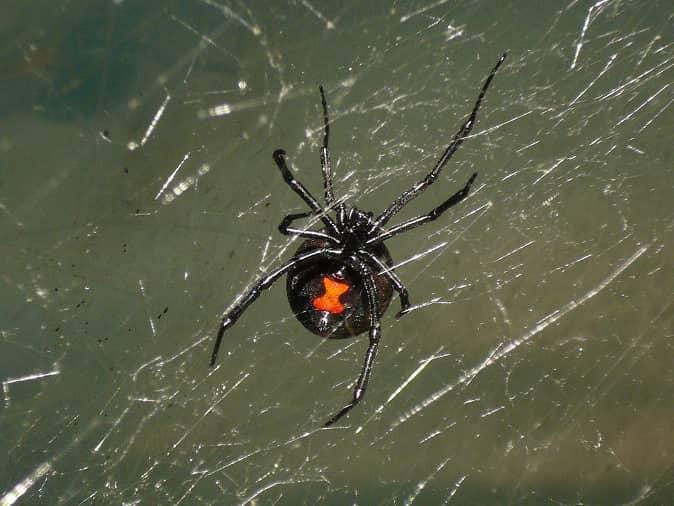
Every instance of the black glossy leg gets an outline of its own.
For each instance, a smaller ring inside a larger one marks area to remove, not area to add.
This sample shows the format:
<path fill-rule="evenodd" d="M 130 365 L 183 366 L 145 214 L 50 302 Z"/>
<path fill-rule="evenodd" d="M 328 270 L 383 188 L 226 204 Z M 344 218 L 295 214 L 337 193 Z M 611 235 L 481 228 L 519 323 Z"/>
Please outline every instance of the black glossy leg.
<path fill-rule="evenodd" d="M 332 182 L 331 163 L 328 149 L 329 135 L 329 122 L 327 104 L 323 86 L 319 86 L 323 111 L 324 125 L 324 138 L 320 153 L 320 159 L 324 183 L 325 201 L 327 206 L 331 206 L 334 201 L 334 195 L 332 187 Z"/>
<path fill-rule="evenodd" d="M 279 225 L 278 228 L 279 232 L 284 235 L 297 236 L 304 238 L 324 239 L 330 241 L 336 245 L 339 244 L 339 240 L 324 232 L 319 231 L 299 229 L 290 227 L 291 223 L 297 219 L 310 217 L 315 214 L 311 212 L 306 212 L 304 213 L 297 213 L 286 216 Z"/>
<path fill-rule="evenodd" d="M 394 288 L 398 293 L 401 305 L 401 309 L 395 316 L 399 318 L 408 312 L 411 307 L 409 300 L 408 290 L 394 271 L 373 254 L 368 251 L 363 249 L 364 250 L 359 250 L 358 254 L 365 257 L 377 266 L 378 270 L 377 274 L 387 277 L 392 284 Z"/>
<path fill-rule="evenodd" d="M 323 178 L 325 195 L 325 200 L 327 208 L 334 205 L 335 199 L 332 184 L 332 174 L 330 154 L 328 146 L 329 140 L 329 121 L 327 101 L 325 95 L 324 89 L 321 84 L 319 87 L 323 112 L 324 124 L 324 133 L 323 144 L 320 153 L 320 160 Z M 342 223 L 344 219 L 345 210 L 343 202 L 336 206 L 338 219 L 338 223 Z"/>
<path fill-rule="evenodd" d="M 257 281 L 236 305 L 232 310 L 223 317 L 215 342 L 209 365 L 212 367 L 215 364 L 224 333 L 229 328 L 235 323 L 242 314 L 260 295 L 262 291 L 268 289 L 277 280 L 289 270 L 294 267 L 320 256 L 330 257 L 334 258 L 340 256 L 341 250 L 322 248 L 299 255 L 293 258 L 287 263 Z"/>
<path fill-rule="evenodd" d="M 283 149 L 279 149 L 273 152 L 273 158 L 281 172 L 285 181 L 305 202 L 308 205 L 315 215 L 319 216 L 325 225 L 335 236 L 339 235 L 339 231 L 334 221 L 327 215 L 322 207 L 301 182 L 294 177 L 287 166 L 285 158 L 286 153 Z"/>
<path fill-rule="evenodd" d="M 435 182 L 441 171 L 471 131 L 474 125 L 479 108 L 488 88 L 498 69 L 506 58 L 506 52 L 500 58 L 490 73 L 483 86 L 474 105 L 473 109 L 470 115 L 455 135 L 453 139 L 429 174 L 422 180 L 417 183 L 411 188 L 402 193 L 375 221 L 370 232 L 372 232 L 383 226 L 410 201 L 420 194 L 429 186 Z"/>
<path fill-rule="evenodd" d="M 370 321 L 369 339 L 369 343 L 360 375 L 356 383 L 353 393 L 352 400 L 324 424 L 325 428 L 335 423 L 357 405 L 364 397 L 371 374 L 381 335 L 379 316 L 379 311 L 372 271 L 364 262 L 356 257 L 352 257 L 351 261 L 353 266 L 357 266 L 359 273 L 364 282 L 364 286 L 368 301 Z"/>
<path fill-rule="evenodd" d="M 388 239 L 394 236 L 424 224 L 435 220 L 447 210 L 462 201 L 468 195 L 471 185 L 477 176 L 477 172 L 473 174 L 464 187 L 453 195 L 447 200 L 427 214 L 413 218 L 377 235 L 366 242 L 368 246 Z"/>

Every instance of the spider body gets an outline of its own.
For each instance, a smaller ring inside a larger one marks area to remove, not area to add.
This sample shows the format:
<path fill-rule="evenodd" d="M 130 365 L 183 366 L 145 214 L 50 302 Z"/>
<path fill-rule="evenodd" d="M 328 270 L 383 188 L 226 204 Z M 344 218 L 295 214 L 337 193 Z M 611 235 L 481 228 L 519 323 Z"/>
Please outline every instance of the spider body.
<path fill-rule="evenodd" d="M 369 330 L 369 307 L 364 284 L 357 270 L 337 259 L 328 259 L 318 258 L 314 261 L 295 267 L 288 272 L 286 285 L 287 295 L 293 313 L 303 326 L 316 335 L 326 338 L 345 338 L 359 335 Z M 375 274 L 373 280 L 380 314 L 384 313 L 391 301 L 394 289 L 390 280 L 385 275 Z M 298 249 L 295 256 L 329 247 L 331 242 L 321 239 L 307 239 Z M 393 264 L 390 253 L 384 244 L 378 243 L 371 252 L 381 263 L 391 268 Z M 367 261 L 368 268 L 377 273 L 378 265 Z"/>
<path fill-rule="evenodd" d="M 387 239 L 437 219 L 446 211 L 463 200 L 468 194 L 478 173 L 473 173 L 463 188 L 426 214 L 412 218 L 389 228 L 386 223 L 408 203 L 436 181 L 441 171 L 472 130 L 483 98 L 493 78 L 507 55 L 503 54 L 493 68 L 483 85 L 471 112 L 430 172 L 423 179 L 401 194 L 378 216 L 347 205 L 335 199 L 332 187 L 332 172 L 328 146 L 329 126 L 327 103 L 323 87 L 319 87 L 321 95 L 324 121 L 324 134 L 320 157 L 324 186 L 325 207 L 321 205 L 288 168 L 284 150 L 278 149 L 273 154 L 273 158 L 286 183 L 309 207 L 309 211 L 287 215 L 277 227 L 282 234 L 305 239 L 294 256 L 286 263 L 260 279 L 242 296 L 222 320 L 211 357 L 210 366 L 215 364 L 224 333 L 261 294 L 287 273 L 287 296 L 292 309 L 298 320 L 311 332 L 324 338 L 342 338 L 355 336 L 367 331 L 369 341 L 361 371 L 354 388 L 352 400 L 326 422 L 325 427 L 333 424 L 352 409 L 364 396 L 371 374 L 381 335 L 380 319 L 390 302 L 394 291 L 399 295 L 401 308 L 396 317 L 400 317 L 411 310 L 407 289 L 395 272 L 391 256 L 384 243 Z M 324 226 L 317 230 L 292 227 L 295 220 L 315 216 Z M 334 210 L 334 219 L 328 212 Z"/>

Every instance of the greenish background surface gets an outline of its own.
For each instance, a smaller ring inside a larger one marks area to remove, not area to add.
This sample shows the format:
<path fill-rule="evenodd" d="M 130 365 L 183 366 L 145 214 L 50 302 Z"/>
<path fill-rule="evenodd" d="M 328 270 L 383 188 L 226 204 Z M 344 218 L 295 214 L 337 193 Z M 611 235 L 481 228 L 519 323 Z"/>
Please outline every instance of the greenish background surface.
<path fill-rule="evenodd" d="M 265 1 L 40 1 L 5 2 L 0 8 L 0 256 L 0 381 L 0 504 L 671 504 L 674 499 L 674 291 L 673 8 L 667 1 L 528 2 L 450 1 L 371 2 Z M 299 176 L 316 195 L 322 194 L 318 153 L 322 122 L 317 84 L 326 86 L 332 118 L 331 144 L 336 190 L 351 205 L 376 212 L 427 173 L 469 112 L 484 78 L 504 50 L 510 53 L 483 103 L 477 125 L 436 184 L 401 213 L 401 219 L 427 211 L 461 187 L 474 170 L 480 173 L 470 197 L 436 222 L 389 241 L 389 247 L 417 308 L 397 323 L 391 310 L 383 319 L 383 340 L 366 400 L 333 429 L 320 425 L 348 400 L 368 340 L 323 341 L 305 331 L 289 311 L 283 282 L 260 298 L 226 335 L 216 369 L 206 367 L 221 314 L 259 275 L 282 264 L 300 244 L 275 230 L 282 216 L 305 208 L 283 182 L 270 157 L 273 150 L 283 146 Z"/>

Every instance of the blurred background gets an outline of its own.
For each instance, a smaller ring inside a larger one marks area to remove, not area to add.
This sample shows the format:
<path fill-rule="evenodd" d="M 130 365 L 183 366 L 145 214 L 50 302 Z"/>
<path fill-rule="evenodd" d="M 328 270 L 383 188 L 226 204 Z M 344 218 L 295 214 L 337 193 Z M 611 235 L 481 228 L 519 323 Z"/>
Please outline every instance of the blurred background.
<path fill-rule="evenodd" d="M 672 2 L 607 0 L 554 2 L 465 0 L 343 2 L 238 0 L 146 1 L 29 0 L 0 6 L 0 255 L 0 378 L 3 383 L 0 431 L 0 504 L 482 504 L 670 504 L 674 499 L 674 284 L 673 13 Z M 275 230 L 283 215 L 306 210 L 279 175 L 270 153 L 284 147 L 297 176 L 319 197 L 322 187 L 318 152 L 323 134 L 318 84 L 325 86 L 330 110 L 335 191 L 351 205 L 377 213 L 428 172 L 469 113 L 485 78 L 503 51 L 509 52 L 483 103 L 475 127 L 434 186 L 406 208 L 398 221 L 426 212 L 463 186 L 474 170 L 480 173 L 469 197 L 437 221 L 387 242 L 416 310 L 396 322 L 397 300 L 382 321 L 382 343 L 366 399 L 335 427 L 320 428 L 348 399 L 361 366 L 368 338 L 324 341 L 304 330 L 289 310 L 283 280 L 263 295 L 225 336 L 216 368 L 207 368 L 213 341 L 222 314 L 259 276 L 284 263 L 301 243 Z"/>

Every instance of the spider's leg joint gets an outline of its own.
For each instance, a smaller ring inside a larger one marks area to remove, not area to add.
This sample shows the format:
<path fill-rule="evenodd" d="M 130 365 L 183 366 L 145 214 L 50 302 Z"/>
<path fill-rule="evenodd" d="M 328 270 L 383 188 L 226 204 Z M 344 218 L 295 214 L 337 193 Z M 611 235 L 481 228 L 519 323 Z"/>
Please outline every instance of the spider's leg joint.
<path fill-rule="evenodd" d="M 411 307 L 406 307 L 397 312 L 395 316 L 396 319 L 399 319 L 409 313 L 412 309 Z"/>

